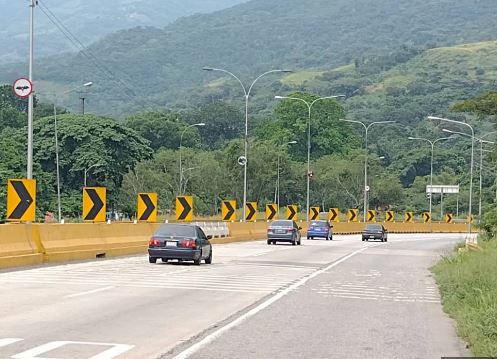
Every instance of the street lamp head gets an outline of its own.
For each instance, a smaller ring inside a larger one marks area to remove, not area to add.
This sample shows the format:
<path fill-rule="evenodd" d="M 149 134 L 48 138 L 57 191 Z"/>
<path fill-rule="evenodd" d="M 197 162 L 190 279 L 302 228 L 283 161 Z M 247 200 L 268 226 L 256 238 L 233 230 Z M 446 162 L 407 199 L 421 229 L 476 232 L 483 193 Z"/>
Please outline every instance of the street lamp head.
<path fill-rule="evenodd" d="M 88 82 L 84 84 L 83 83 L 83 87 L 89 87 L 93 85 L 93 82 L 89 81 L 91 82 Z"/>
<path fill-rule="evenodd" d="M 289 144 L 297 144 L 297 141 L 293 140 L 295 141 L 291 141 L 287 143 Z"/>
<path fill-rule="evenodd" d="M 410 137 L 407 138 L 410 140 L 415 140 L 415 138 L 410 136 Z"/>
<path fill-rule="evenodd" d="M 430 120 L 444 120 L 443 118 L 432 116 L 431 116 L 426 117 Z"/>
<path fill-rule="evenodd" d="M 441 130 L 443 131 L 442 132 L 454 134 L 456 134 L 456 132 L 445 128 Z"/>
<path fill-rule="evenodd" d="M 194 125 L 196 126 L 205 126 L 206 124 L 202 122 L 203 123 L 198 123 Z"/>
<path fill-rule="evenodd" d="M 208 71 L 214 71 L 214 68 L 208 67 L 203 67 L 203 70 Z"/>
<path fill-rule="evenodd" d="M 292 73 L 295 71 L 287 69 L 283 69 L 282 71 L 281 69 L 281 72 L 286 73 Z"/>
<path fill-rule="evenodd" d="M 275 99 L 286 99 L 289 97 L 281 96 L 275 96 Z"/>

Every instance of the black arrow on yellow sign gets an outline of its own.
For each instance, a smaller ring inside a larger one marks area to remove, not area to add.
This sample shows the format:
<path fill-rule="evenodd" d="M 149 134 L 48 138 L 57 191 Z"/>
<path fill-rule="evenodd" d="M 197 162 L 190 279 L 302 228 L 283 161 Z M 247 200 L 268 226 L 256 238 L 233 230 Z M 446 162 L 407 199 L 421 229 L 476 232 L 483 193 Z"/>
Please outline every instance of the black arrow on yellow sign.
<path fill-rule="evenodd" d="M 222 212 L 223 212 L 223 221 L 230 221 L 234 220 L 234 218 L 236 210 L 232 204 L 232 201 L 223 201 L 223 204 L 224 208 Z"/>
<path fill-rule="evenodd" d="M 374 222 L 376 219 L 376 212 L 373 210 L 368 210 L 367 219 L 368 222 Z"/>
<path fill-rule="evenodd" d="M 297 215 L 297 210 L 295 205 L 291 205 L 287 206 L 287 219 L 290 220 L 295 220 Z"/>
<path fill-rule="evenodd" d="M 257 203 L 255 202 L 247 202 L 246 207 L 247 205 L 248 212 L 246 215 L 246 221 L 254 221 L 256 220 L 257 208 Z"/>
<path fill-rule="evenodd" d="M 428 223 L 431 222 L 431 214 L 427 212 L 425 212 L 424 214 L 423 212 L 424 223 Z"/>
<path fill-rule="evenodd" d="M 413 213 L 409 212 L 406 212 L 405 215 L 405 222 L 407 223 L 411 223 L 413 220 Z"/>
<path fill-rule="evenodd" d="M 353 222 L 357 221 L 357 217 L 358 213 L 357 210 L 353 209 L 350 209 L 348 212 L 348 218 L 350 222 Z"/>
<path fill-rule="evenodd" d="M 138 195 L 145 205 L 145 209 L 139 218 L 140 221 L 148 221 L 153 213 L 154 213 L 156 209 L 156 205 L 155 205 L 150 197 L 150 195 L 145 193 L 142 193 Z"/>
<path fill-rule="evenodd" d="M 11 180 L 10 183 L 19 197 L 19 202 L 12 212 L 8 216 L 8 220 L 21 220 L 25 215 L 25 214 L 32 205 L 34 201 L 33 197 L 31 196 L 23 182 L 24 181 L 18 180 Z"/>
<path fill-rule="evenodd" d="M 97 192 L 94 188 L 86 188 L 85 190 L 89 197 L 93 203 L 92 207 L 84 219 L 86 221 L 94 221 L 104 206 L 104 202 L 100 199 L 100 197 Z"/>
<path fill-rule="evenodd" d="M 453 221 L 453 215 L 451 214 L 446 214 L 446 223 L 451 224 Z"/>
<path fill-rule="evenodd" d="M 193 202 L 191 197 L 177 197 L 177 214 L 177 220 L 180 221 L 189 221 L 192 219 L 193 215 L 192 211 L 193 209 L 191 204 L 189 204 Z M 179 212 L 178 209 L 182 209 Z"/>
<path fill-rule="evenodd" d="M 338 219 L 339 214 L 337 209 L 333 208 L 332 207 L 329 211 L 329 221 L 334 222 L 336 222 Z"/>
<path fill-rule="evenodd" d="M 318 207 L 311 207 L 310 210 L 310 214 L 311 220 L 315 220 L 318 219 L 319 215 L 319 212 L 320 208 Z"/>
<path fill-rule="evenodd" d="M 270 204 L 266 206 L 266 212 L 267 220 L 273 220 L 276 218 L 277 212 L 277 205 L 275 204 Z"/>
<path fill-rule="evenodd" d="M 389 222 L 393 222 L 394 220 L 394 215 L 393 211 L 387 211 L 386 214 L 386 221 Z"/>

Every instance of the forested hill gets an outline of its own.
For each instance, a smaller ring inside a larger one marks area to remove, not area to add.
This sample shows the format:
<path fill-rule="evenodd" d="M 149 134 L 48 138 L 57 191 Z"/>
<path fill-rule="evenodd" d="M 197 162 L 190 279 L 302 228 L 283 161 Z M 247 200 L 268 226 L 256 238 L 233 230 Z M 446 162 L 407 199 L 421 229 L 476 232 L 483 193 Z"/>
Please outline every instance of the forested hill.
<path fill-rule="evenodd" d="M 222 67 L 242 74 L 242 78 L 251 78 L 262 71 L 274 68 L 289 68 L 294 69 L 317 68 L 330 69 L 338 65 L 352 63 L 365 56 L 386 53 L 403 45 L 419 47 L 432 47 L 495 39 L 497 32 L 497 20 L 494 15 L 497 9 L 496 0 L 377 0 L 254 0 L 225 10 L 206 15 L 198 15 L 182 19 L 163 29 L 141 28 L 118 32 L 91 46 L 91 51 L 109 71 L 97 66 L 83 54 L 62 56 L 37 63 L 35 79 L 43 81 L 38 88 L 50 88 L 54 83 L 79 83 L 82 78 L 95 81 L 93 108 L 106 113 L 120 113 L 179 102 L 185 103 L 191 90 L 218 77 L 201 71 L 203 66 Z M 10 81 L 24 72 L 11 67 L 0 69 L 1 81 Z"/>
<path fill-rule="evenodd" d="M 85 44 L 89 44 L 109 34 L 119 30 L 139 26 L 150 26 L 163 27 L 181 17 L 199 13 L 208 13 L 229 7 L 247 0 L 114 0 L 110 1 L 92 0 L 39 0 L 39 6 L 35 11 L 36 47 L 37 56 L 44 56 L 56 54 L 66 51 L 74 51 L 78 50 L 64 36 L 49 19 L 45 13 L 52 14 L 58 18 L 61 22 L 67 28 Z M 0 0 L 0 23 L 2 27 L 0 31 L 0 62 L 15 61 L 26 58 L 28 46 L 28 1 Z"/>

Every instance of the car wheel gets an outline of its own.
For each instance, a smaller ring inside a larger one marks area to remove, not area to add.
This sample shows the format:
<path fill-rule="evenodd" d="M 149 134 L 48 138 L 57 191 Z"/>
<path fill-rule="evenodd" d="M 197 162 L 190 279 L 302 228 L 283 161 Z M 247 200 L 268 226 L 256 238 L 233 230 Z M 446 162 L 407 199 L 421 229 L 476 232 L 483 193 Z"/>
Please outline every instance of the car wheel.
<path fill-rule="evenodd" d="M 210 256 L 206 258 L 205 261 L 206 264 L 212 264 L 212 248 L 209 255 Z"/>
<path fill-rule="evenodd" d="M 300 240 L 296 243 L 299 245 L 301 245 L 301 239 L 298 239 Z"/>
<path fill-rule="evenodd" d="M 331 240 L 329 241 L 333 240 L 333 236 L 330 236 L 329 240 Z"/>
<path fill-rule="evenodd" d="M 292 246 L 295 246 L 297 242 L 295 238 L 292 240 Z"/>
<path fill-rule="evenodd" d="M 269 240 L 267 240 L 267 244 L 270 245 L 271 245 L 272 242 Z"/>
<path fill-rule="evenodd" d="M 168 259 L 164 258 L 162 258 L 162 262 L 165 263 L 169 262 L 168 261 Z"/>
<path fill-rule="evenodd" d="M 201 264 L 201 257 L 198 259 L 194 260 L 194 265 L 198 265 L 197 266 Z"/>
<path fill-rule="evenodd" d="M 149 263 L 153 263 L 152 264 L 157 262 L 157 258 L 151 257 L 149 257 Z"/>

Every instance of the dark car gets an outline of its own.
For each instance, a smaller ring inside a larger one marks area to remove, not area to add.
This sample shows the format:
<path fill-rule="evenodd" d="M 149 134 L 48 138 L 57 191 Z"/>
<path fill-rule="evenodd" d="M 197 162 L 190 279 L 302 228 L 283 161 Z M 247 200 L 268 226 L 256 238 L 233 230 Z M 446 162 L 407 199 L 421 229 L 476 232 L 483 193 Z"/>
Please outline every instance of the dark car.
<path fill-rule="evenodd" d="M 150 240 L 148 250 L 150 263 L 155 263 L 159 257 L 164 263 L 170 260 L 187 261 L 193 261 L 195 265 L 200 265 L 201 260 L 205 260 L 206 264 L 212 264 L 212 246 L 209 241 L 210 237 L 206 236 L 202 229 L 199 226 L 186 224 L 163 224 L 154 234 Z"/>
<path fill-rule="evenodd" d="M 367 224 L 362 234 L 362 241 L 376 240 L 380 240 L 383 242 L 387 242 L 387 231 L 382 224 Z"/>
<path fill-rule="evenodd" d="M 333 239 L 333 235 L 332 230 L 333 226 L 330 225 L 328 221 L 322 220 L 314 220 L 310 222 L 309 227 L 307 233 L 307 239 L 321 238 L 325 238 L 327 240 L 331 240 Z"/>
<path fill-rule="evenodd" d="M 302 228 L 298 226 L 296 222 L 291 220 L 276 220 L 271 223 L 268 228 L 267 233 L 267 244 L 275 244 L 278 242 L 289 242 L 293 244 L 291 245 L 301 244 L 301 235 L 300 231 Z"/>

